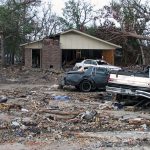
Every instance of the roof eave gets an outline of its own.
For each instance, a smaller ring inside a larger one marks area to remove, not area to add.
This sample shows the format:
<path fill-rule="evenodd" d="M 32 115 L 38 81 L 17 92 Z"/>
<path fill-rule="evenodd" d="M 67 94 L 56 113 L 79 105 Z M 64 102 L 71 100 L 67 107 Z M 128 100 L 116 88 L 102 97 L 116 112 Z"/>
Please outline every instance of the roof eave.
<path fill-rule="evenodd" d="M 21 47 L 32 44 L 37 43 L 43 41 L 43 39 L 36 41 L 34 41 L 22 44 L 19 46 Z"/>

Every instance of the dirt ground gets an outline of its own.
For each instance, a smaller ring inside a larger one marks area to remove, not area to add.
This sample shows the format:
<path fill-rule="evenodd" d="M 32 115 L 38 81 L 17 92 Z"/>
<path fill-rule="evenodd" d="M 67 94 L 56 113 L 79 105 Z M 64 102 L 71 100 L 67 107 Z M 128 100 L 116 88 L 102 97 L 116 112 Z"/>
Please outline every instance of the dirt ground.
<path fill-rule="evenodd" d="M 12 67 L 14 68 L 1 68 L 0 71 L 0 141 L 0 150 L 66 150 L 106 150 L 146 150 L 150 149 L 150 110 L 134 110 L 130 107 L 121 109 L 115 106 L 113 100 L 113 96 L 111 93 L 107 93 L 103 91 L 84 93 L 78 91 L 72 87 L 65 87 L 63 90 L 58 88 L 59 79 L 63 76 L 64 71 L 34 69 L 28 70 L 24 68 L 23 69 Z M 1 99 L 7 99 L 2 104 Z"/>

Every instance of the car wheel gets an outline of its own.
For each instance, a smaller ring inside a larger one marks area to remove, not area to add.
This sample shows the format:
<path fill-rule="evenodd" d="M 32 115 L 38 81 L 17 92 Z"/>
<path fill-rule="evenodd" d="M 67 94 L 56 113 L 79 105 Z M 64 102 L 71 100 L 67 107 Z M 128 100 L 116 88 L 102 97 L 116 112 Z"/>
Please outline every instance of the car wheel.
<path fill-rule="evenodd" d="M 92 86 L 91 82 L 87 80 L 83 80 L 80 84 L 79 88 L 81 89 L 79 90 L 83 92 L 87 92 L 91 91 L 92 87 Z"/>
<path fill-rule="evenodd" d="M 96 89 L 96 87 L 93 83 L 92 87 L 92 91 L 95 91 Z"/>

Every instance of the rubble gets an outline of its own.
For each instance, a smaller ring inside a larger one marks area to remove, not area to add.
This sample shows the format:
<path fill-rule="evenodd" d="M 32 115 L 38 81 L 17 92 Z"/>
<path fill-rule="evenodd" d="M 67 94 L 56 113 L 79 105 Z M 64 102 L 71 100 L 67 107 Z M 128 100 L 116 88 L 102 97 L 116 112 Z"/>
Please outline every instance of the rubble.
<path fill-rule="evenodd" d="M 52 69 L 48 70 L 36 69 L 31 69 L 23 67 L 22 68 L 20 71 L 20 67 L 16 66 L 11 66 L 13 67 L 1 68 L 0 69 L 0 83 L 17 84 L 48 84 L 46 83 L 50 82 L 54 84 L 54 88 L 56 88 L 58 83 L 59 78 L 62 76 L 63 72 L 64 71 L 60 71 Z"/>
<path fill-rule="evenodd" d="M 57 96 L 56 96 L 51 97 L 55 100 L 61 100 L 66 101 L 70 100 L 70 97 L 63 95 L 59 95 Z"/>
<path fill-rule="evenodd" d="M 3 95 L 1 96 L 0 97 L 0 103 L 6 103 L 7 101 L 7 97 Z"/>
<path fill-rule="evenodd" d="M 49 85 L 44 83 L 39 85 L 20 84 L 19 85 L 13 84 L 10 89 L 11 84 L 5 83 L 4 87 L 0 85 L 0 98 L 5 100 L 0 103 L 0 145 L 10 143 L 22 143 L 26 145 L 30 140 L 30 144 L 41 145 L 37 143 L 45 142 L 50 143 L 50 141 L 54 142 L 59 141 L 63 142 L 69 140 L 71 142 L 75 141 L 78 142 L 83 138 L 91 143 L 86 147 L 86 149 L 90 148 L 94 150 L 95 148 L 114 147 L 129 147 L 133 146 L 138 147 L 142 144 L 150 144 L 150 135 L 149 137 L 150 122 L 149 111 L 142 110 L 134 112 L 133 113 L 132 109 L 124 110 L 128 107 L 123 107 L 123 104 L 114 101 L 112 95 L 105 92 L 101 92 L 99 91 L 86 93 L 78 92 L 75 90 L 69 90 L 57 89 L 57 84 L 49 82 Z M 40 146 L 36 149 L 42 149 Z M 57 76 L 60 74 L 58 72 Z M 25 72 L 29 74 L 31 73 Z"/>

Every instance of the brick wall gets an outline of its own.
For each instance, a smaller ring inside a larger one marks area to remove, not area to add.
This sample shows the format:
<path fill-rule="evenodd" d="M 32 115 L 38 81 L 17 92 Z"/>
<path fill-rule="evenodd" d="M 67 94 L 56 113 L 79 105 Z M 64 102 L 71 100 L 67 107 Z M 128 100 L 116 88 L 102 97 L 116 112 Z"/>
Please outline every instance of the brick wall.
<path fill-rule="evenodd" d="M 58 40 L 48 39 L 44 39 L 43 41 L 43 45 L 41 46 L 43 46 L 40 54 L 41 56 L 40 61 L 41 59 L 41 68 L 45 69 L 49 69 L 51 67 L 56 69 L 60 69 L 62 65 L 62 52 L 60 48 L 59 42 Z M 32 49 L 25 49 L 24 54 L 25 67 L 30 68 L 32 67 Z"/>
<path fill-rule="evenodd" d="M 24 52 L 25 58 L 25 67 L 30 68 L 32 67 L 32 49 L 25 49 L 25 54 Z"/>
<path fill-rule="evenodd" d="M 41 63 L 42 63 L 41 67 L 44 69 L 50 69 L 48 68 L 52 67 L 56 69 L 60 69 L 62 64 L 62 53 L 60 47 L 59 42 L 58 40 L 48 39 L 44 39 L 43 42 L 43 47 L 41 55 L 41 59 L 42 59 Z"/>

